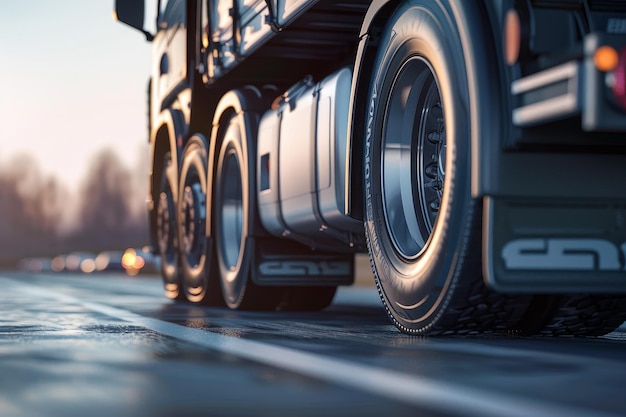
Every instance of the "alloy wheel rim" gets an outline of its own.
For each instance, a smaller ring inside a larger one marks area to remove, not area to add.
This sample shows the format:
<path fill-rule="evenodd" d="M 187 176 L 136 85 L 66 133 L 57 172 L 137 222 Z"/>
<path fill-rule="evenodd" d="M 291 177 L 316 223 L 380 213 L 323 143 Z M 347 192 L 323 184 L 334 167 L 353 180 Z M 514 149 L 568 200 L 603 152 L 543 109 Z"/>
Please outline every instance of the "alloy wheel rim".
<path fill-rule="evenodd" d="M 446 139 L 444 119 L 439 90 L 433 69 L 423 57 L 415 56 L 408 59 L 402 66 L 391 83 L 389 97 L 385 107 L 381 153 L 381 185 L 384 219 L 394 249 L 401 258 L 412 261 L 418 258 L 427 245 L 435 226 L 442 202 L 446 160 Z"/>

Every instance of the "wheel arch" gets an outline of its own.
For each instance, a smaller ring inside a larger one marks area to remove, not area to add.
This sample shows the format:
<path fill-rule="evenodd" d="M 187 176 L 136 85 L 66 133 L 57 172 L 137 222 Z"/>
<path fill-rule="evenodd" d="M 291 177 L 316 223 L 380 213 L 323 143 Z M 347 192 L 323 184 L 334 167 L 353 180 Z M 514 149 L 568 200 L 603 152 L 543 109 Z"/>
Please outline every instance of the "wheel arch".
<path fill-rule="evenodd" d="M 170 152 L 173 171 L 178 173 L 182 154 L 182 146 L 185 129 L 184 117 L 179 111 L 167 109 L 161 113 L 155 123 L 156 128 L 151 131 L 150 140 L 150 154 L 151 170 L 148 176 L 149 185 L 148 206 L 149 215 L 150 237 L 152 246 L 156 248 L 156 217 L 155 202 L 158 201 L 158 196 L 163 167 L 164 156 Z M 178 195 L 177 185 L 178 181 L 174 182 L 176 189 L 173 190 L 174 201 L 177 201 Z"/>
<path fill-rule="evenodd" d="M 376 0 L 371 3 L 364 19 L 359 35 L 359 42 L 353 69 L 348 119 L 346 163 L 344 210 L 349 216 L 359 220 L 364 220 L 363 208 L 364 204 L 363 181 L 363 166 L 361 157 L 363 153 L 363 138 L 365 134 L 365 124 L 360 116 L 367 114 L 369 87 L 376 58 L 379 36 L 389 17 L 401 2 L 397 0 Z"/>
<path fill-rule="evenodd" d="M 451 8 L 456 21 L 461 23 L 458 27 L 466 65 L 470 105 L 469 110 L 471 129 L 471 191 L 474 198 L 482 197 L 487 189 L 492 188 L 490 183 L 497 180 L 497 163 L 503 136 L 508 134 L 511 128 L 510 117 L 510 99 L 505 84 L 507 68 L 503 56 L 501 40 L 497 35 L 499 26 L 496 20 L 498 2 L 470 2 L 459 0 L 450 0 Z"/>
<path fill-rule="evenodd" d="M 245 130 L 245 134 L 248 148 L 250 152 L 249 158 L 256 158 L 256 129 L 259 120 L 260 112 L 264 110 L 261 91 L 253 87 L 243 87 L 245 88 L 230 91 L 224 94 L 218 103 L 213 118 L 208 152 L 207 187 L 206 205 L 207 209 L 206 224 L 206 233 L 207 237 L 212 237 L 212 215 L 214 183 L 216 166 L 216 160 L 221 143 L 221 136 L 224 132 L 225 124 L 233 116 L 239 118 L 241 123 Z M 256 205 L 256 200 L 249 202 Z M 256 183 L 250 185 L 256 187 Z"/>

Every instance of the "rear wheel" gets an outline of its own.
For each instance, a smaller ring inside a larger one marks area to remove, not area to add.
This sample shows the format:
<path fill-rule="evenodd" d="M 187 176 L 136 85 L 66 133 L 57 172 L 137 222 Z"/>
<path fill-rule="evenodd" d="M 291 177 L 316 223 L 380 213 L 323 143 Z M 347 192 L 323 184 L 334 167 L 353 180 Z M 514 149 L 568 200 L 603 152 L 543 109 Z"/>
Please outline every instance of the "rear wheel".
<path fill-rule="evenodd" d="M 173 185 L 176 174 L 173 170 L 173 165 L 171 159 L 171 154 L 165 154 L 161 178 L 159 196 L 156 209 L 156 233 L 158 245 L 158 252 L 161 262 L 161 273 L 164 284 L 165 294 L 168 298 L 180 300 L 185 300 L 181 287 L 178 263 L 178 242 L 176 230 L 176 211 L 173 193 Z"/>
<path fill-rule="evenodd" d="M 182 275 L 182 288 L 186 299 L 192 302 L 205 302 L 212 305 L 221 304 L 222 297 L 218 278 L 210 276 L 209 271 L 211 256 L 206 233 L 206 221 L 207 209 L 206 205 L 207 185 L 206 169 L 207 165 L 207 147 L 205 142 L 201 137 L 193 136 L 187 145 L 183 154 L 179 188 L 180 192 L 177 209 L 180 260 Z"/>
<path fill-rule="evenodd" d="M 253 257 L 253 238 L 254 223 L 257 217 L 252 203 L 254 188 L 254 156 L 248 148 L 242 118 L 235 115 L 225 124 L 216 165 L 214 204 L 214 224 L 216 248 L 216 258 L 224 300 L 230 308 L 237 309 L 272 310 L 278 306 L 282 296 L 282 288 L 257 286 L 251 279 Z"/>
<path fill-rule="evenodd" d="M 460 35 L 446 3 L 414 0 L 406 3 L 395 12 L 381 38 L 370 89 L 364 152 L 366 235 L 370 257 L 380 295 L 391 319 L 402 332 L 421 334 L 444 334 L 505 330 L 526 311 L 527 297 L 505 297 L 488 290 L 483 284 L 481 268 L 481 202 L 471 197 L 469 93 L 464 71 L 465 65 Z"/>
<path fill-rule="evenodd" d="M 541 333 L 558 336 L 600 336 L 614 331 L 626 321 L 626 296 L 584 295 L 576 296 L 562 296 L 559 307 L 551 321 L 542 329 Z"/>

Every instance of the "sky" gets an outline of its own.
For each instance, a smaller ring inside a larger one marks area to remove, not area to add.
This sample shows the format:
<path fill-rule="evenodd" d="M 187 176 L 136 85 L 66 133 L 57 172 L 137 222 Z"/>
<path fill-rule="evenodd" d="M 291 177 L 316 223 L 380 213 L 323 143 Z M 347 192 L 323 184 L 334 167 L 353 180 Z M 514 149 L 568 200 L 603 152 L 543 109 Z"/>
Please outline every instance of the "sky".
<path fill-rule="evenodd" d="M 150 68 L 151 46 L 142 34 L 113 20 L 114 0 L 1 0 L 0 5 L 0 164 L 5 164 L 17 155 L 27 153 L 36 159 L 44 176 L 55 176 L 74 194 L 87 173 L 90 160 L 98 151 L 108 147 L 118 153 L 124 165 L 131 169 L 147 152 L 146 91 Z"/>

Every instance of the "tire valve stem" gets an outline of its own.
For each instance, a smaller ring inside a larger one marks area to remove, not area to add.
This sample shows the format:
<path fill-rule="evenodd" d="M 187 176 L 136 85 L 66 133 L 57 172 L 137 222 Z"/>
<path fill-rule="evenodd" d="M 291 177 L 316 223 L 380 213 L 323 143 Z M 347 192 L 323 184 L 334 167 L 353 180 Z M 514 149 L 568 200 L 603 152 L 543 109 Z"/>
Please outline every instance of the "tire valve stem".
<path fill-rule="evenodd" d="M 434 211 L 439 211 L 440 207 L 440 203 L 439 200 L 434 200 L 429 204 L 430 208 Z"/>

